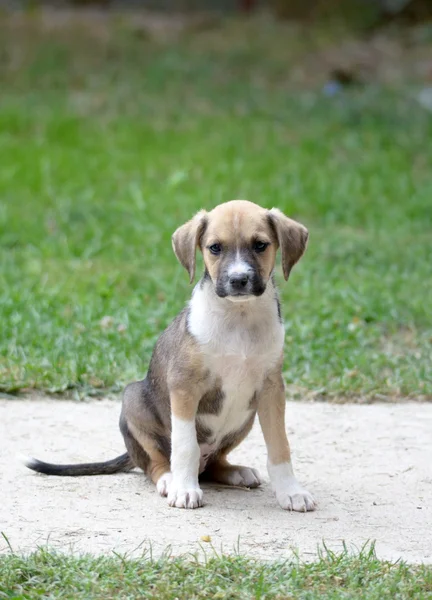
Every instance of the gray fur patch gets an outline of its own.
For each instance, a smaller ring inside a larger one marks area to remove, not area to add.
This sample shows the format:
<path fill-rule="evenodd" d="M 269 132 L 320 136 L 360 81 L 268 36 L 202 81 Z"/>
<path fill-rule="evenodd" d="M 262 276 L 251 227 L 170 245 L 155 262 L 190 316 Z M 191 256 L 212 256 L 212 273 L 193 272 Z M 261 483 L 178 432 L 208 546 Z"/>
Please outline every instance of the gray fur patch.
<path fill-rule="evenodd" d="M 225 397 L 224 393 L 220 387 L 213 389 L 209 391 L 202 397 L 198 406 L 198 415 L 209 414 L 218 415 L 222 409 L 223 402 Z"/>

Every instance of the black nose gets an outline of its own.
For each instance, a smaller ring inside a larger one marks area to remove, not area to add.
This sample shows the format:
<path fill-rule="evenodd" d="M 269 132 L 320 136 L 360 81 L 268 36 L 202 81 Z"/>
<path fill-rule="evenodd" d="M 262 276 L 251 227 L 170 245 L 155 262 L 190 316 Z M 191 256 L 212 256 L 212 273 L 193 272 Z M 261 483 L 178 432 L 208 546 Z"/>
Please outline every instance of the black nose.
<path fill-rule="evenodd" d="M 235 290 L 241 290 L 246 287 L 247 284 L 249 279 L 248 275 L 244 273 L 240 274 L 236 273 L 230 276 L 229 281 L 231 288 Z"/>

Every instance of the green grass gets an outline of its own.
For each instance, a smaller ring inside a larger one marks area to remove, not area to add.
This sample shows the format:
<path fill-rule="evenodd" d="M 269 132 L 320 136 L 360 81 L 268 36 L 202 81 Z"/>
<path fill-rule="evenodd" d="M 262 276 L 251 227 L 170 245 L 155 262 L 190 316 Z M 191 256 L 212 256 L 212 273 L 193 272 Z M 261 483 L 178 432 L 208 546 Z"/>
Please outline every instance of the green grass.
<path fill-rule="evenodd" d="M 201 598 L 231 600 L 249 599 L 276 600 L 336 600 L 340 599 L 395 600 L 432 598 L 432 568 L 425 566 L 409 566 L 401 562 L 393 564 L 377 560 L 372 547 L 357 554 L 324 552 L 318 561 L 309 564 L 298 561 L 284 562 L 261 562 L 237 556 L 210 557 L 204 563 L 192 558 L 174 558 L 167 556 L 157 560 L 147 558 L 133 559 L 118 557 L 94 557 L 87 555 L 74 557 L 40 550 L 26 557 L 15 555 L 0 556 L 0 598 L 32 600 L 38 598 L 70 598 L 76 600 L 155 598 L 159 600 L 180 599 L 197 600 Z"/>
<path fill-rule="evenodd" d="M 190 293 L 187 277 L 172 253 L 170 239 L 173 230 L 196 211 L 241 196 L 268 207 L 276 206 L 308 226 L 311 234 L 308 252 L 281 290 L 286 324 L 285 380 L 293 397 L 432 397 L 431 353 L 432 175 L 432 118 L 403 91 L 369 86 L 330 100 L 322 96 L 318 82 L 303 90 L 294 88 L 289 75 L 306 51 L 300 36 L 285 26 L 230 22 L 214 30 L 195 32 L 174 41 L 135 35 L 119 20 L 107 28 L 107 37 L 81 28 L 42 35 L 36 15 L 13 27 L 0 16 L 0 299 L 0 390 L 10 393 L 31 388 L 52 392 L 75 390 L 79 395 L 119 390 L 125 383 L 144 376 L 155 338 L 185 303 Z"/>

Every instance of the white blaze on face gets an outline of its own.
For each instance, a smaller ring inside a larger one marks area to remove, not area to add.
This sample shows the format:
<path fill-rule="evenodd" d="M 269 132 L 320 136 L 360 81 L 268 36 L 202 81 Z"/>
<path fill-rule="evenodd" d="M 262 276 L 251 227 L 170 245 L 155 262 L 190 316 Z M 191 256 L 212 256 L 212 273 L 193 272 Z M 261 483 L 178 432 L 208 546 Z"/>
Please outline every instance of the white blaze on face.
<path fill-rule="evenodd" d="M 244 261 L 241 257 L 240 251 L 237 247 L 235 260 L 229 265 L 227 272 L 228 276 L 237 275 L 248 275 L 252 273 L 252 269 L 248 263 Z"/>
<path fill-rule="evenodd" d="M 250 266 L 241 258 L 240 248 L 237 245 L 236 251 L 235 258 L 233 262 L 229 265 L 227 271 L 228 277 L 235 275 L 246 275 L 250 274 L 252 270 Z M 240 239 L 241 232 L 240 215 L 235 212 L 232 219 L 233 231 L 236 240 Z"/>

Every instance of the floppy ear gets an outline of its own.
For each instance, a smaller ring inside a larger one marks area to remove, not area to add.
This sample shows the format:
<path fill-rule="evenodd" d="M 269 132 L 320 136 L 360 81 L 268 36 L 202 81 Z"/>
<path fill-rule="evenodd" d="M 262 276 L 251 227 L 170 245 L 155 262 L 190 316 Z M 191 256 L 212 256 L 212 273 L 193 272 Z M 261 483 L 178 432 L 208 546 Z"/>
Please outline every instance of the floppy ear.
<path fill-rule="evenodd" d="M 195 275 L 196 249 L 200 243 L 200 239 L 204 232 L 207 222 L 207 214 L 205 210 L 202 210 L 189 221 L 177 229 L 172 236 L 172 243 L 173 249 L 177 258 L 184 268 L 188 271 L 190 279 L 190 283 L 192 283 Z"/>
<path fill-rule="evenodd" d="M 280 210 L 274 208 L 269 211 L 269 216 L 270 222 L 275 232 L 281 250 L 283 274 L 286 281 L 292 269 L 302 256 L 306 248 L 309 234 L 307 229 L 301 224 L 285 216 Z"/>

